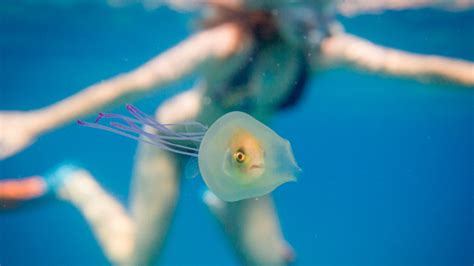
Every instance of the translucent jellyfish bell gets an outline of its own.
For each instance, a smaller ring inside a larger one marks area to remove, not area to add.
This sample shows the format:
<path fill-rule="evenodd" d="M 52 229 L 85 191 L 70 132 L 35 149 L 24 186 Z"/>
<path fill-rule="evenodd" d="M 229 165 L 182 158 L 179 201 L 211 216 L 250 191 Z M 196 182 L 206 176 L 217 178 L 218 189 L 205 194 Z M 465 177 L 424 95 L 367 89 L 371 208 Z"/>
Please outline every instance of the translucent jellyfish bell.
<path fill-rule="evenodd" d="M 201 143 L 199 150 L 199 169 L 204 180 L 210 189 L 220 198 L 227 201 L 234 201 L 261 196 L 272 191 L 281 184 L 291 181 L 295 181 L 300 169 L 297 165 L 289 142 L 279 136 L 269 128 L 252 117 L 242 112 L 231 112 L 218 119 L 207 131 Z"/>
<path fill-rule="evenodd" d="M 135 117 L 132 118 L 116 114 L 107 114 L 101 113 L 94 123 L 77 121 L 81 125 L 105 130 L 154 145 L 162 149 L 183 155 L 198 157 L 199 170 L 206 184 L 215 195 L 226 201 L 234 201 L 261 196 L 270 192 L 283 183 L 296 180 L 296 176 L 301 170 L 297 165 L 289 142 L 279 136 L 269 128 L 252 117 L 242 112 L 231 112 L 221 117 L 208 128 L 198 122 L 188 122 L 176 124 L 161 124 L 133 106 L 128 105 L 127 109 Z M 110 122 L 108 126 L 98 123 L 104 118 L 119 120 L 126 123 Z M 137 124 L 146 125 L 152 128 L 157 132 L 148 132 Z M 188 128 L 185 132 L 180 132 L 170 129 L 177 126 L 179 128 Z M 192 133 L 189 128 L 193 128 Z"/>

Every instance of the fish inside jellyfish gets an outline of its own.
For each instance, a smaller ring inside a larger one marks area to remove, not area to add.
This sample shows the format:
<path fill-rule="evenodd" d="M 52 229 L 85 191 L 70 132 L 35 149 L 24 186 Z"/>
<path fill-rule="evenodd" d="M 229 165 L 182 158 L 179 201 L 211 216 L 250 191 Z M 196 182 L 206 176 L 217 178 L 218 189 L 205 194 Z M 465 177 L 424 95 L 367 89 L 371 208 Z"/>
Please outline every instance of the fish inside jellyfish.
<path fill-rule="evenodd" d="M 218 197 L 229 202 L 258 197 L 269 193 L 282 184 L 291 181 L 296 181 L 297 176 L 301 171 L 296 162 L 289 142 L 278 135 L 272 130 L 248 114 L 241 112 L 230 112 L 217 119 L 209 128 L 196 121 L 173 124 L 161 124 L 153 118 L 131 105 L 127 105 L 127 109 L 134 117 L 129 117 L 117 114 L 100 113 L 94 123 L 78 121 L 79 125 L 105 130 L 157 146 L 161 149 L 187 156 L 197 157 L 198 161 L 199 171 L 209 189 Z M 116 120 L 111 122 L 107 125 L 99 124 L 104 118 Z M 148 126 L 155 129 L 155 133 L 147 132 L 141 125 Z"/>

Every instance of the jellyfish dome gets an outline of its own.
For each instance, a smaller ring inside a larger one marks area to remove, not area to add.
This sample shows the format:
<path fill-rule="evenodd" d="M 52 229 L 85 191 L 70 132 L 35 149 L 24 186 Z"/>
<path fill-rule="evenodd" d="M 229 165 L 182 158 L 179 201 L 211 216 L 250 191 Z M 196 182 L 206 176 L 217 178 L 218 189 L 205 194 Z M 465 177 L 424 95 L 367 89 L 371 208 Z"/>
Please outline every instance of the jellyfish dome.
<path fill-rule="evenodd" d="M 222 199 L 228 201 L 234 201 L 261 196 L 272 191 L 281 184 L 291 181 L 296 181 L 297 174 L 301 171 L 296 162 L 289 142 L 279 136 L 271 129 L 249 115 L 242 112 L 231 112 L 219 118 L 207 131 L 201 143 L 199 150 L 199 168 L 202 176 L 209 189 Z"/>

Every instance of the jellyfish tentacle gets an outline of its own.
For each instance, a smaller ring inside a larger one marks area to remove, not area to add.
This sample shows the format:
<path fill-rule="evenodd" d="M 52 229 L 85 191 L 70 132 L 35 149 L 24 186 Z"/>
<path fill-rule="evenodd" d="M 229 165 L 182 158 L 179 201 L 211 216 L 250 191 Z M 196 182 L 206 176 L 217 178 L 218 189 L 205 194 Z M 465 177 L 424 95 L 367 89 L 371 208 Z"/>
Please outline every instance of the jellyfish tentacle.
<path fill-rule="evenodd" d="M 109 124 L 113 127 L 124 130 L 130 132 L 136 133 L 140 135 L 144 136 L 153 141 L 159 142 L 165 145 L 167 145 L 179 148 L 186 149 L 184 150 L 198 151 L 198 149 L 178 144 L 167 141 L 163 139 L 161 135 L 155 135 L 144 131 L 144 130 L 137 128 L 139 129 L 134 129 L 126 126 L 122 124 L 116 122 L 112 122 Z"/>
<path fill-rule="evenodd" d="M 159 123 L 150 116 L 145 113 L 134 106 L 130 104 L 126 106 L 128 111 L 138 119 L 144 122 L 144 124 L 148 125 L 159 131 L 161 133 L 160 136 L 161 139 L 173 139 L 168 136 L 178 137 L 182 140 L 187 140 L 200 142 L 204 136 L 205 132 L 207 131 L 207 127 L 200 123 L 195 121 L 191 121 L 179 123 L 163 124 Z M 198 126 L 202 131 L 198 132 L 178 132 L 173 130 L 167 127 L 176 126 L 185 126 L 190 125 Z M 142 130 L 137 129 L 144 133 L 149 134 Z M 193 134 L 195 135 L 189 135 L 189 133 Z M 165 137 L 162 136 L 165 135 Z"/>
<path fill-rule="evenodd" d="M 128 134 L 116 129 L 106 126 L 99 124 L 81 121 L 79 119 L 77 122 L 79 125 L 94 128 L 103 130 L 111 132 L 129 138 L 139 141 L 141 141 L 158 147 L 161 149 L 165 150 L 179 154 L 196 157 L 199 155 L 195 152 L 190 152 L 184 151 L 169 147 L 165 145 L 161 142 L 152 140 L 147 140 L 143 138 L 138 137 L 131 134 Z"/>
<path fill-rule="evenodd" d="M 97 123 L 104 118 L 106 118 L 111 119 L 109 118 L 116 119 L 121 119 L 125 121 L 129 124 L 132 123 L 136 126 L 135 123 L 142 124 L 143 124 L 143 122 L 137 119 L 118 114 L 110 113 L 99 113 L 94 123 Z"/>
<path fill-rule="evenodd" d="M 112 118 L 121 119 L 127 122 L 131 122 L 135 123 L 144 124 L 150 125 L 149 121 L 151 121 L 153 125 L 158 124 L 161 126 L 169 127 L 172 126 L 179 126 L 194 125 L 199 127 L 203 131 L 193 132 L 180 132 L 177 134 L 190 135 L 204 135 L 206 130 L 208 129 L 208 127 L 196 121 L 190 121 L 178 123 L 174 123 L 162 124 L 158 123 L 154 120 L 150 119 L 146 119 L 146 121 L 141 119 L 137 119 L 118 114 L 110 113 L 104 113 L 100 112 L 94 123 L 98 122 L 104 118 Z M 135 110 L 139 110 L 137 108 L 132 105 L 129 105 L 135 108 Z M 174 131 L 172 132 L 169 133 L 178 133 Z M 142 110 L 140 112 L 143 114 Z"/>
<path fill-rule="evenodd" d="M 186 125 L 190 126 L 192 125 L 197 126 L 203 130 L 203 132 L 207 131 L 208 127 L 204 125 L 203 124 L 196 121 L 189 121 L 180 123 L 162 124 L 165 126 L 186 126 Z"/>
<path fill-rule="evenodd" d="M 184 136 L 184 133 L 174 131 L 168 128 L 168 126 L 176 126 L 191 125 L 195 125 L 201 128 L 205 132 L 208 128 L 202 124 L 198 122 L 192 121 L 180 123 L 166 124 L 161 124 L 157 122 L 154 118 L 148 115 L 134 106 L 130 104 L 127 104 L 126 107 L 129 112 L 140 121 L 143 121 L 143 125 L 144 124 L 151 126 L 156 129 L 164 133 L 177 136 Z"/>
<path fill-rule="evenodd" d="M 204 137 L 206 126 L 198 122 L 187 122 L 172 124 L 161 124 L 148 115 L 132 105 L 127 105 L 127 109 L 135 118 L 127 117 L 119 114 L 101 113 L 100 112 L 94 123 L 79 121 L 77 122 L 81 125 L 104 130 L 124 136 L 133 139 L 151 144 L 163 149 L 177 153 L 186 155 L 197 156 L 199 149 L 197 148 L 171 142 L 175 140 L 191 141 L 200 143 Z M 203 131 L 199 132 L 189 132 L 183 133 L 175 131 L 167 127 L 174 125 L 191 125 L 199 127 Z M 127 125 L 117 122 L 110 122 L 108 127 L 98 123 L 105 118 L 118 119 L 124 121 Z M 154 134 L 147 132 L 135 123 L 147 125 L 157 130 L 160 134 Z M 134 133 L 139 135 L 137 136 L 128 133 Z"/>
<path fill-rule="evenodd" d="M 185 150 L 193 151 L 197 153 L 199 150 L 199 149 L 192 147 L 187 146 L 174 143 L 166 141 L 167 140 L 160 139 L 160 136 L 155 135 L 145 132 L 142 133 L 142 134 L 152 140 L 154 140 L 162 143 L 166 145 L 178 148 L 181 148 Z"/>
<path fill-rule="evenodd" d="M 157 122 L 151 117 L 146 114 L 137 108 L 130 104 L 127 104 L 126 107 L 129 112 L 135 117 L 139 120 L 143 121 L 145 125 L 149 125 L 153 127 L 162 132 L 172 134 L 172 135 L 177 133 L 175 132 L 163 125 Z"/>
<path fill-rule="evenodd" d="M 193 141 L 197 141 L 201 142 L 202 138 L 201 136 L 189 136 L 183 137 L 177 136 L 157 135 L 147 132 L 144 130 L 140 128 L 135 126 L 129 127 L 120 123 L 116 122 L 110 122 L 109 125 L 113 127 L 121 129 L 127 131 L 140 134 L 147 135 L 149 134 L 155 136 L 159 136 L 160 139 L 165 140 L 178 140 Z"/>
<path fill-rule="evenodd" d="M 139 129 L 141 128 L 134 123 L 144 124 L 144 121 L 142 121 L 122 115 L 118 114 L 108 113 L 99 113 L 94 123 L 98 123 L 105 118 L 120 119 L 124 121 L 134 129 Z M 200 132 L 192 132 L 178 133 L 185 136 L 179 136 L 175 134 L 172 136 L 161 135 L 161 139 L 178 140 L 185 140 L 200 141 L 206 132 L 204 131 Z M 188 122 L 185 124 L 193 124 L 201 126 L 204 128 L 207 128 L 201 124 L 197 122 Z M 180 125 L 178 124 L 163 124 L 164 126 L 173 125 Z"/>
<path fill-rule="evenodd" d="M 162 145 L 159 143 L 153 143 L 149 141 L 140 139 L 140 138 L 130 134 L 125 133 L 116 129 L 105 126 L 100 124 L 87 122 L 79 120 L 78 119 L 77 123 L 82 126 L 91 127 L 89 128 L 94 128 L 111 132 L 117 134 L 136 140 L 145 142 L 153 145 L 158 146 L 161 148 Z"/>

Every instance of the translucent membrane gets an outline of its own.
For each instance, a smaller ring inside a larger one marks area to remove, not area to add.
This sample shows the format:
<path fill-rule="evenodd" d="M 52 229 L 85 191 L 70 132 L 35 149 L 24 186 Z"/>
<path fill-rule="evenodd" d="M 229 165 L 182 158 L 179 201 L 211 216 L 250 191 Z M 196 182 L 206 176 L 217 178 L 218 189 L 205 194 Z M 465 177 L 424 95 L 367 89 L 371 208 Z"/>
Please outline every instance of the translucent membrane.
<path fill-rule="evenodd" d="M 133 118 L 118 114 L 104 113 L 99 113 L 94 123 L 77 120 L 79 125 L 103 130 L 107 131 L 140 141 L 154 145 L 162 149 L 179 154 L 197 157 L 199 149 L 197 148 L 184 145 L 173 142 L 174 141 L 190 141 L 196 144 L 200 144 L 208 128 L 199 122 L 188 122 L 169 124 L 161 124 L 148 115 L 131 105 L 127 105 L 127 110 L 135 117 Z M 197 131 L 193 132 L 177 132 L 170 128 L 174 126 L 191 126 Z M 103 125 L 99 123 L 104 119 L 116 119 L 126 123 L 126 124 L 110 121 L 108 125 Z M 156 130 L 156 133 L 147 132 L 143 129 L 142 125 L 146 125 Z"/>

